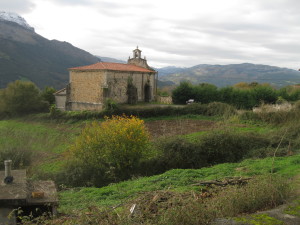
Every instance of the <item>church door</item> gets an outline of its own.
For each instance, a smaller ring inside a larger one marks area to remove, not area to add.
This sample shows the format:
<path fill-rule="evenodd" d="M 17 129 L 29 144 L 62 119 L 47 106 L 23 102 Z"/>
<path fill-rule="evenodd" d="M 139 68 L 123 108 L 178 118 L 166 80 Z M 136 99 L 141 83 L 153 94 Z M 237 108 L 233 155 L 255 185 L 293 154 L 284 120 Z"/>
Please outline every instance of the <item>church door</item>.
<path fill-rule="evenodd" d="M 150 102 L 151 98 L 151 89 L 149 83 L 146 83 L 144 89 L 145 96 L 144 97 L 144 101 L 146 102 Z"/>

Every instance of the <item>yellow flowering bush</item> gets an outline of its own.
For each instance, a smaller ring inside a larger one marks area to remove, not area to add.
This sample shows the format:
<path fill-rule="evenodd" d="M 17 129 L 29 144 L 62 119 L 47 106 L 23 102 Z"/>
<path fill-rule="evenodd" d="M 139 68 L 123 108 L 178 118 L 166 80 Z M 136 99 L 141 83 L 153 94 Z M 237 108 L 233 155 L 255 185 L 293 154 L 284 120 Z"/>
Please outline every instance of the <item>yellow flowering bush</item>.
<path fill-rule="evenodd" d="M 129 178 L 131 173 L 138 165 L 140 160 L 148 154 L 149 138 L 149 133 L 145 128 L 144 121 L 134 116 L 129 117 L 124 115 L 122 116 L 113 116 L 110 118 L 106 117 L 104 122 L 93 122 L 83 130 L 81 134 L 77 139 L 71 149 L 71 152 L 76 159 L 86 163 L 94 168 L 104 171 L 106 174 L 118 179 L 124 179 Z"/>

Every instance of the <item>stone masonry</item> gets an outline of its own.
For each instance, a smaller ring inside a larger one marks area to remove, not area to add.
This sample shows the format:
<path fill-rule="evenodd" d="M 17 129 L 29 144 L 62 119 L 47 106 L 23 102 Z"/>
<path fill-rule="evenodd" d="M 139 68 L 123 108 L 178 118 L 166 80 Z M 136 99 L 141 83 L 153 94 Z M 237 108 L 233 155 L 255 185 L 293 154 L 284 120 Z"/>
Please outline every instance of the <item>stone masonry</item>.
<path fill-rule="evenodd" d="M 127 90 L 128 80 L 131 79 L 133 84 L 137 89 L 138 101 L 153 101 L 156 93 L 157 83 L 157 72 L 148 66 L 146 59 L 141 59 L 141 52 L 138 48 L 133 51 L 133 58 L 129 58 L 127 64 L 101 62 L 91 65 L 72 68 L 69 69 L 70 75 L 70 82 L 66 89 L 67 94 L 66 101 L 66 110 L 76 111 L 85 110 L 102 110 L 106 99 L 111 99 L 119 103 L 126 103 L 128 99 Z"/>

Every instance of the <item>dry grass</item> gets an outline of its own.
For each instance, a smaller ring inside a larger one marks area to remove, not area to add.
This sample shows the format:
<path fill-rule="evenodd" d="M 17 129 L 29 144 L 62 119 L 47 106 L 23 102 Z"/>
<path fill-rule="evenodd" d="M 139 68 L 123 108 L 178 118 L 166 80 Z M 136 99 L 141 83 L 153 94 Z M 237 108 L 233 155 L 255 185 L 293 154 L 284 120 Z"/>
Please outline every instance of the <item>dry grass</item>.
<path fill-rule="evenodd" d="M 142 194 L 135 198 L 117 206 L 108 208 L 98 207 L 89 207 L 84 211 L 80 211 L 72 216 L 63 216 L 57 219 L 47 222 L 47 224 L 117 224 L 151 224 L 192 225 L 198 224 L 202 225 L 209 224 L 217 218 L 224 217 L 231 217 L 246 213 L 251 213 L 273 207 L 283 203 L 290 193 L 289 181 L 279 176 L 258 176 L 245 185 L 206 188 L 205 186 L 199 191 L 182 192 L 162 191 L 147 192 Z"/>

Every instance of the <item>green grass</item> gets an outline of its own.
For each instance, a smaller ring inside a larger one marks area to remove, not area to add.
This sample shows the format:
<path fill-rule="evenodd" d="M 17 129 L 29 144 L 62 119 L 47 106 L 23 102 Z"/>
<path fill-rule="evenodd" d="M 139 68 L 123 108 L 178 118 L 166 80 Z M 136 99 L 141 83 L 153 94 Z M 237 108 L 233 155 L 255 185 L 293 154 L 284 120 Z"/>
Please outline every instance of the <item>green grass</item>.
<path fill-rule="evenodd" d="M 254 225 L 282 225 L 286 224 L 282 221 L 272 217 L 266 214 L 262 214 L 258 215 L 253 215 L 249 218 L 236 218 L 235 221 L 244 223 Z"/>
<path fill-rule="evenodd" d="M 293 201 L 292 205 L 289 206 L 284 212 L 287 214 L 300 217 L 300 200 L 298 199 L 294 201 Z"/>
<path fill-rule="evenodd" d="M 34 166 L 38 165 L 42 169 L 44 169 L 50 172 L 58 169 L 60 164 L 61 164 L 59 158 L 61 157 L 62 153 L 66 151 L 75 138 L 79 134 L 82 125 L 78 124 L 69 125 L 63 124 L 46 123 L 15 120 L 2 120 L 0 123 L 0 151 L 4 151 L 8 149 L 25 149 L 31 151 L 33 154 L 33 160 Z"/>
<path fill-rule="evenodd" d="M 92 205 L 101 206 L 113 206 L 135 197 L 140 193 L 161 190 L 165 190 L 181 192 L 196 191 L 202 188 L 198 186 L 190 186 L 193 184 L 201 180 L 208 180 L 221 179 L 225 177 L 240 176 L 250 176 L 270 173 L 272 166 L 273 164 L 275 173 L 291 177 L 300 173 L 300 155 L 293 155 L 295 156 L 275 158 L 274 166 L 273 162 L 273 158 L 269 158 L 258 160 L 246 160 L 240 163 L 229 163 L 221 164 L 211 167 L 194 170 L 190 169 L 177 169 L 168 171 L 160 175 L 145 177 L 133 180 L 122 182 L 115 184 L 100 188 L 78 188 L 60 192 L 60 205 L 59 210 L 63 212 L 70 212 L 74 210 L 86 209 L 87 207 Z"/>
<path fill-rule="evenodd" d="M 264 134 L 269 132 L 274 131 L 275 128 L 271 127 L 267 127 L 266 125 L 266 127 L 256 126 L 245 126 L 247 127 L 232 126 L 231 128 L 236 131 L 241 132 L 253 132 L 261 134 Z"/>
<path fill-rule="evenodd" d="M 266 134 L 272 132 L 278 128 L 268 125 L 263 126 L 260 124 L 242 124 L 222 122 L 222 120 L 218 125 L 219 127 L 215 129 L 228 129 L 232 131 L 239 132 L 249 132 L 262 134 Z M 198 131 L 200 132 L 196 132 L 185 135 L 181 135 L 188 140 L 193 141 L 199 140 L 198 139 L 199 137 L 211 131 Z M 202 120 L 211 120 L 213 121 L 220 120 L 220 118 L 214 117 L 209 119 L 209 117 L 207 118 L 203 117 Z"/>
<path fill-rule="evenodd" d="M 22 122 L 13 120 L 7 120 L 3 121 L 0 121 L 0 149 L 7 145 L 14 146 L 26 146 L 30 145 L 30 148 L 35 151 L 44 151 L 56 153 L 60 153 L 64 151 L 74 136 L 74 134 L 79 132 L 77 128 L 56 124 L 39 124 L 26 122 Z"/>

